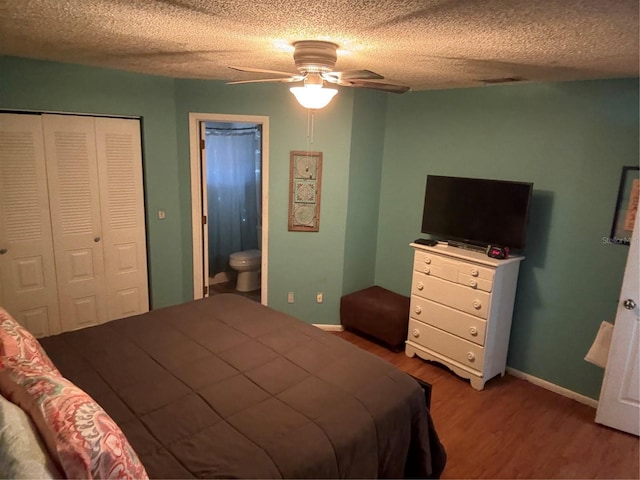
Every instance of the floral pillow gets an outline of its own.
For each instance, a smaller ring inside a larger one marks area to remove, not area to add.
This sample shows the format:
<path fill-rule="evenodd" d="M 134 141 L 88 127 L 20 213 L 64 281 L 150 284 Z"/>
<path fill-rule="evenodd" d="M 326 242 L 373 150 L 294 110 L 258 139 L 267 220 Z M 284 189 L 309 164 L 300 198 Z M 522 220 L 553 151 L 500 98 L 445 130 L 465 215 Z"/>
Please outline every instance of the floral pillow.
<path fill-rule="evenodd" d="M 7 311 L 0 307 L 0 369 L 6 366 L 14 366 L 21 365 L 27 368 L 38 370 L 59 373 L 35 337 L 17 322 Z"/>
<path fill-rule="evenodd" d="M 52 373 L 44 373 L 41 368 L 31 369 L 21 367 L 0 369 L 0 392 L 7 398 L 18 405 L 30 415 L 43 438 L 52 457 L 58 461 L 67 478 L 98 478 L 143 479 L 149 478 L 142 464 L 121 430 L 100 406 L 86 393 L 71 382 L 58 374 Z"/>

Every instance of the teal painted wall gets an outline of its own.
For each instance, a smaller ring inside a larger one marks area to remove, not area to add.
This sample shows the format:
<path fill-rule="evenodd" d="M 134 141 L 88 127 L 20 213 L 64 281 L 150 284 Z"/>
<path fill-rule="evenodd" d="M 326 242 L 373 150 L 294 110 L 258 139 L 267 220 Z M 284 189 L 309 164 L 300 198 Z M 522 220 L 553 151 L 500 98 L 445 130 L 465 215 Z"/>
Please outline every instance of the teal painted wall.
<path fill-rule="evenodd" d="M 270 118 L 269 179 L 268 305 L 311 323 L 339 324 L 339 302 L 342 291 L 342 279 L 347 209 L 348 180 L 353 102 L 353 92 L 343 88 L 329 106 L 315 114 L 313 144 L 307 144 L 307 111 L 299 106 L 287 88 L 279 84 L 261 84 L 228 86 L 221 82 L 194 80 L 176 80 L 176 94 L 181 208 L 184 258 L 192 259 L 189 186 L 188 112 L 202 112 L 224 114 L 266 115 Z M 307 150 L 323 152 L 320 228 L 318 232 L 288 232 L 289 171 L 290 150 Z M 184 284 L 191 281 L 191 265 L 185 264 Z M 316 292 L 324 292 L 324 303 L 316 304 Z M 295 303 L 287 304 L 287 292 L 295 292 Z M 185 297 L 190 297 L 190 291 L 185 288 Z"/>
<path fill-rule="evenodd" d="M 412 249 L 407 244 L 419 236 L 425 178 L 428 173 L 533 181 L 535 186 L 525 263 L 521 269 L 508 364 L 512 367 L 597 399 L 603 371 L 583 360 L 601 321 L 613 319 L 628 248 L 602 243 L 609 233 L 622 165 L 638 164 L 638 80 L 620 80 L 532 85 L 412 93 L 399 96 L 343 88 L 331 104 L 316 114 L 314 142 L 310 148 L 324 153 L 320 233 L 287 232 L 289 151 L 307 149 L 307 115 L 283 85 L 248 85 L 229 87 L 220 82 L 165 78 L 80 66 L 0 56 L 0 108 L 142 116 L 151 295 L 154 309 L 192 299 L 190 195 L 188 112 L 228 113 L 269 116 L 271 126 L 269 224 L 269 305 L 313 323 L 339 323 L 339 297 L 371 281 L 400 293 L 409 294 Z M 286 304 L 286 292 L 296 292 L 296 304 Z M 315 304 L 315 293 L 325 292 L 325 304 Z M 167 212 L 166 220 L 156 219 L 159 208 Z"/>
<path fill-rule="evenodd" d="M 614 319 L 628 247 L 606 244 L 602 239 L 609 236 L 622 166 L 639 164 L 638 79 L 529 85 L 518 85 L 459 90 L 424 92 L 389 97 L 384 150 L 376 267 L 376 283 L 408 295 L 410 290 L 412 251 L 408 244 L 420 235 L 422 205 L 427 174 L 437 174 L 528 181 L 535 182 L 525 257 L 519 279 L 508 361 L 508 366 L 593 398 L 598 398 L 603 370 L 583 360 L 602 321 Z"/>
<path fill-rule="evenodd" d="M 0 109 L 14 109 L 136 116 L 142 117 L 143 130 L 144 182 L 147 210 L 147 228 L 151 301 L 154 308 L 182 302 L 184 298 L 183 276 L 182 271 L 185 260 L 181 233 L 181 214 L 179 192 L 180 185 L 175 181 L 178 173 L 176 125 L 176 111 L 174 97 L 174 83 L 173 79 L 82 66 L 29 60 L 12 57 L 0 57 Z M 159 220 L 156 213 L 161 209 L 166 211 L 166 219 Z"/>
<path fill-rule="evenodd" d="M 350 293 L 373 285 L 375 280 L 375 259 L 376 255 L 379 205 L 387 94 L 368 90 L 358 90 L 355 94 L 350 159 L 348 194 L 348 207 L 346 225 L 343 282 L 343 294 Z"/>
<path fill-rule="evenodd" d="M 289 151 L 307 149 L 307 114 L 283 85 L 247 85 L 230 87 L 221 82 L 164 78 L 105 69 L 0 56 L 0 109 L 15 109 L 137 116 L 142 116 L 145 184 L 147 211 L 150 283 L 153 309 L 193 299 L 190 182 L 188 132 L 188 112 L 260 115 L 270 117 L 269 284 L 269 305 L 313 323 L 339 324 L 339 300 L 342 293 L 342 278 L 345 243 L 353 97 L 352 89 L 340 89 L 339 98 L 314 116 L 314 141 L 309 150 L 324 152 L 320 232 L 315 233 L 287 232 Z M 286 304 L 288 291 L 295 291 L 295 304 Z M 318 291 L 324 292 L 324 304 L 316 304 L 315 298 Z M 161 209 L 166 211 L 166 219 L 159 220 L 156 213 Z"/>

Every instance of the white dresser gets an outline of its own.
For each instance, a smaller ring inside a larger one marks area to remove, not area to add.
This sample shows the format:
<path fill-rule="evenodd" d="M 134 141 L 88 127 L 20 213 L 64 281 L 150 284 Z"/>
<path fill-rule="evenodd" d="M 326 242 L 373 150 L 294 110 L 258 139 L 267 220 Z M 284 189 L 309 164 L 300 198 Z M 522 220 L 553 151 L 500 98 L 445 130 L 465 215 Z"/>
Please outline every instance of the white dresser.
<path fill-rule="evenodd" d="M 515 256 L 503 260 L 493 259 L 482 253 L 439 244 L 432 247 L 412 243 L 415 253 L 414 257 L 408 337 L 405 351 L 407 356 L 412 357 L 417 354 L 421 358 L 438 362 L 445 365 L 461 377 L 469 379 L 474 389 L 482 390 L 486 381 L 498 374 L 504 375 L 505 371 L 513 309 L 520 263 L 525 257 Z"/>

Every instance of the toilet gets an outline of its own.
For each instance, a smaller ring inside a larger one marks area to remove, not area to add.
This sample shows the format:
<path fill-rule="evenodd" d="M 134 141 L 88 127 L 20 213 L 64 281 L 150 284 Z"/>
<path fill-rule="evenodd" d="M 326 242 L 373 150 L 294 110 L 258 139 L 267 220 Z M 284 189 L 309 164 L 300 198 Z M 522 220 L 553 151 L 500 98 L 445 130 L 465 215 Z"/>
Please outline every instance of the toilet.
<path fill-rule="evenodd" d="M 260 289 L 260 267 L 262 263 L 262 252 L 259 250 L 243 250 L 245 251 L 233 253 L 229 256 L 229 266 L 238 272 L 238 279 L 236 283 L 236 289 L 240 292 L 249 292 Z"/>
<path fill-rule="evenodd" d="M 236 290 L 243 292 L 250 292 L 261 288 L 260 280 L 261 258 L 261 250 L 252 249 L 238 252 L 231 254 L 229 264 L 232 269 L 238 272 L 236 286 Z M 262 247 L 262 229 L 260 224 L 256 227 L 258 243 L 258 248 Z"/>
<path fill-rule="evenodd" d="M 260 281 L 259 277 L 261 266 L 261 251 L 256 249 L 237 252 L 230 255 L 230 267 L 238 272 L 236 289 L 241 292 L 249 292 L 260 288 Z"/>

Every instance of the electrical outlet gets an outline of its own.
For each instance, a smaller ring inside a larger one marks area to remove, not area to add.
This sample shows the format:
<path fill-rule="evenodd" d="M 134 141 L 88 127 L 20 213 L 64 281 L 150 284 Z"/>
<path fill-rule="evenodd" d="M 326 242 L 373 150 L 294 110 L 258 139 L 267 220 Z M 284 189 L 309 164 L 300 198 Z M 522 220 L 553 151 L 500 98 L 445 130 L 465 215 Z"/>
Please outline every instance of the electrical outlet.
<path fill-rule="evenodd" d="M 323 303 L 323 294 L 322 292 L 318 292 L 316 296 L 316 299 L 317 303 Z"/>
<path fill-rule="evenodd" d="M 294 302 L 294 292 L 288 292 L 287 300 L 289 304 L 295 303 Z"/>

